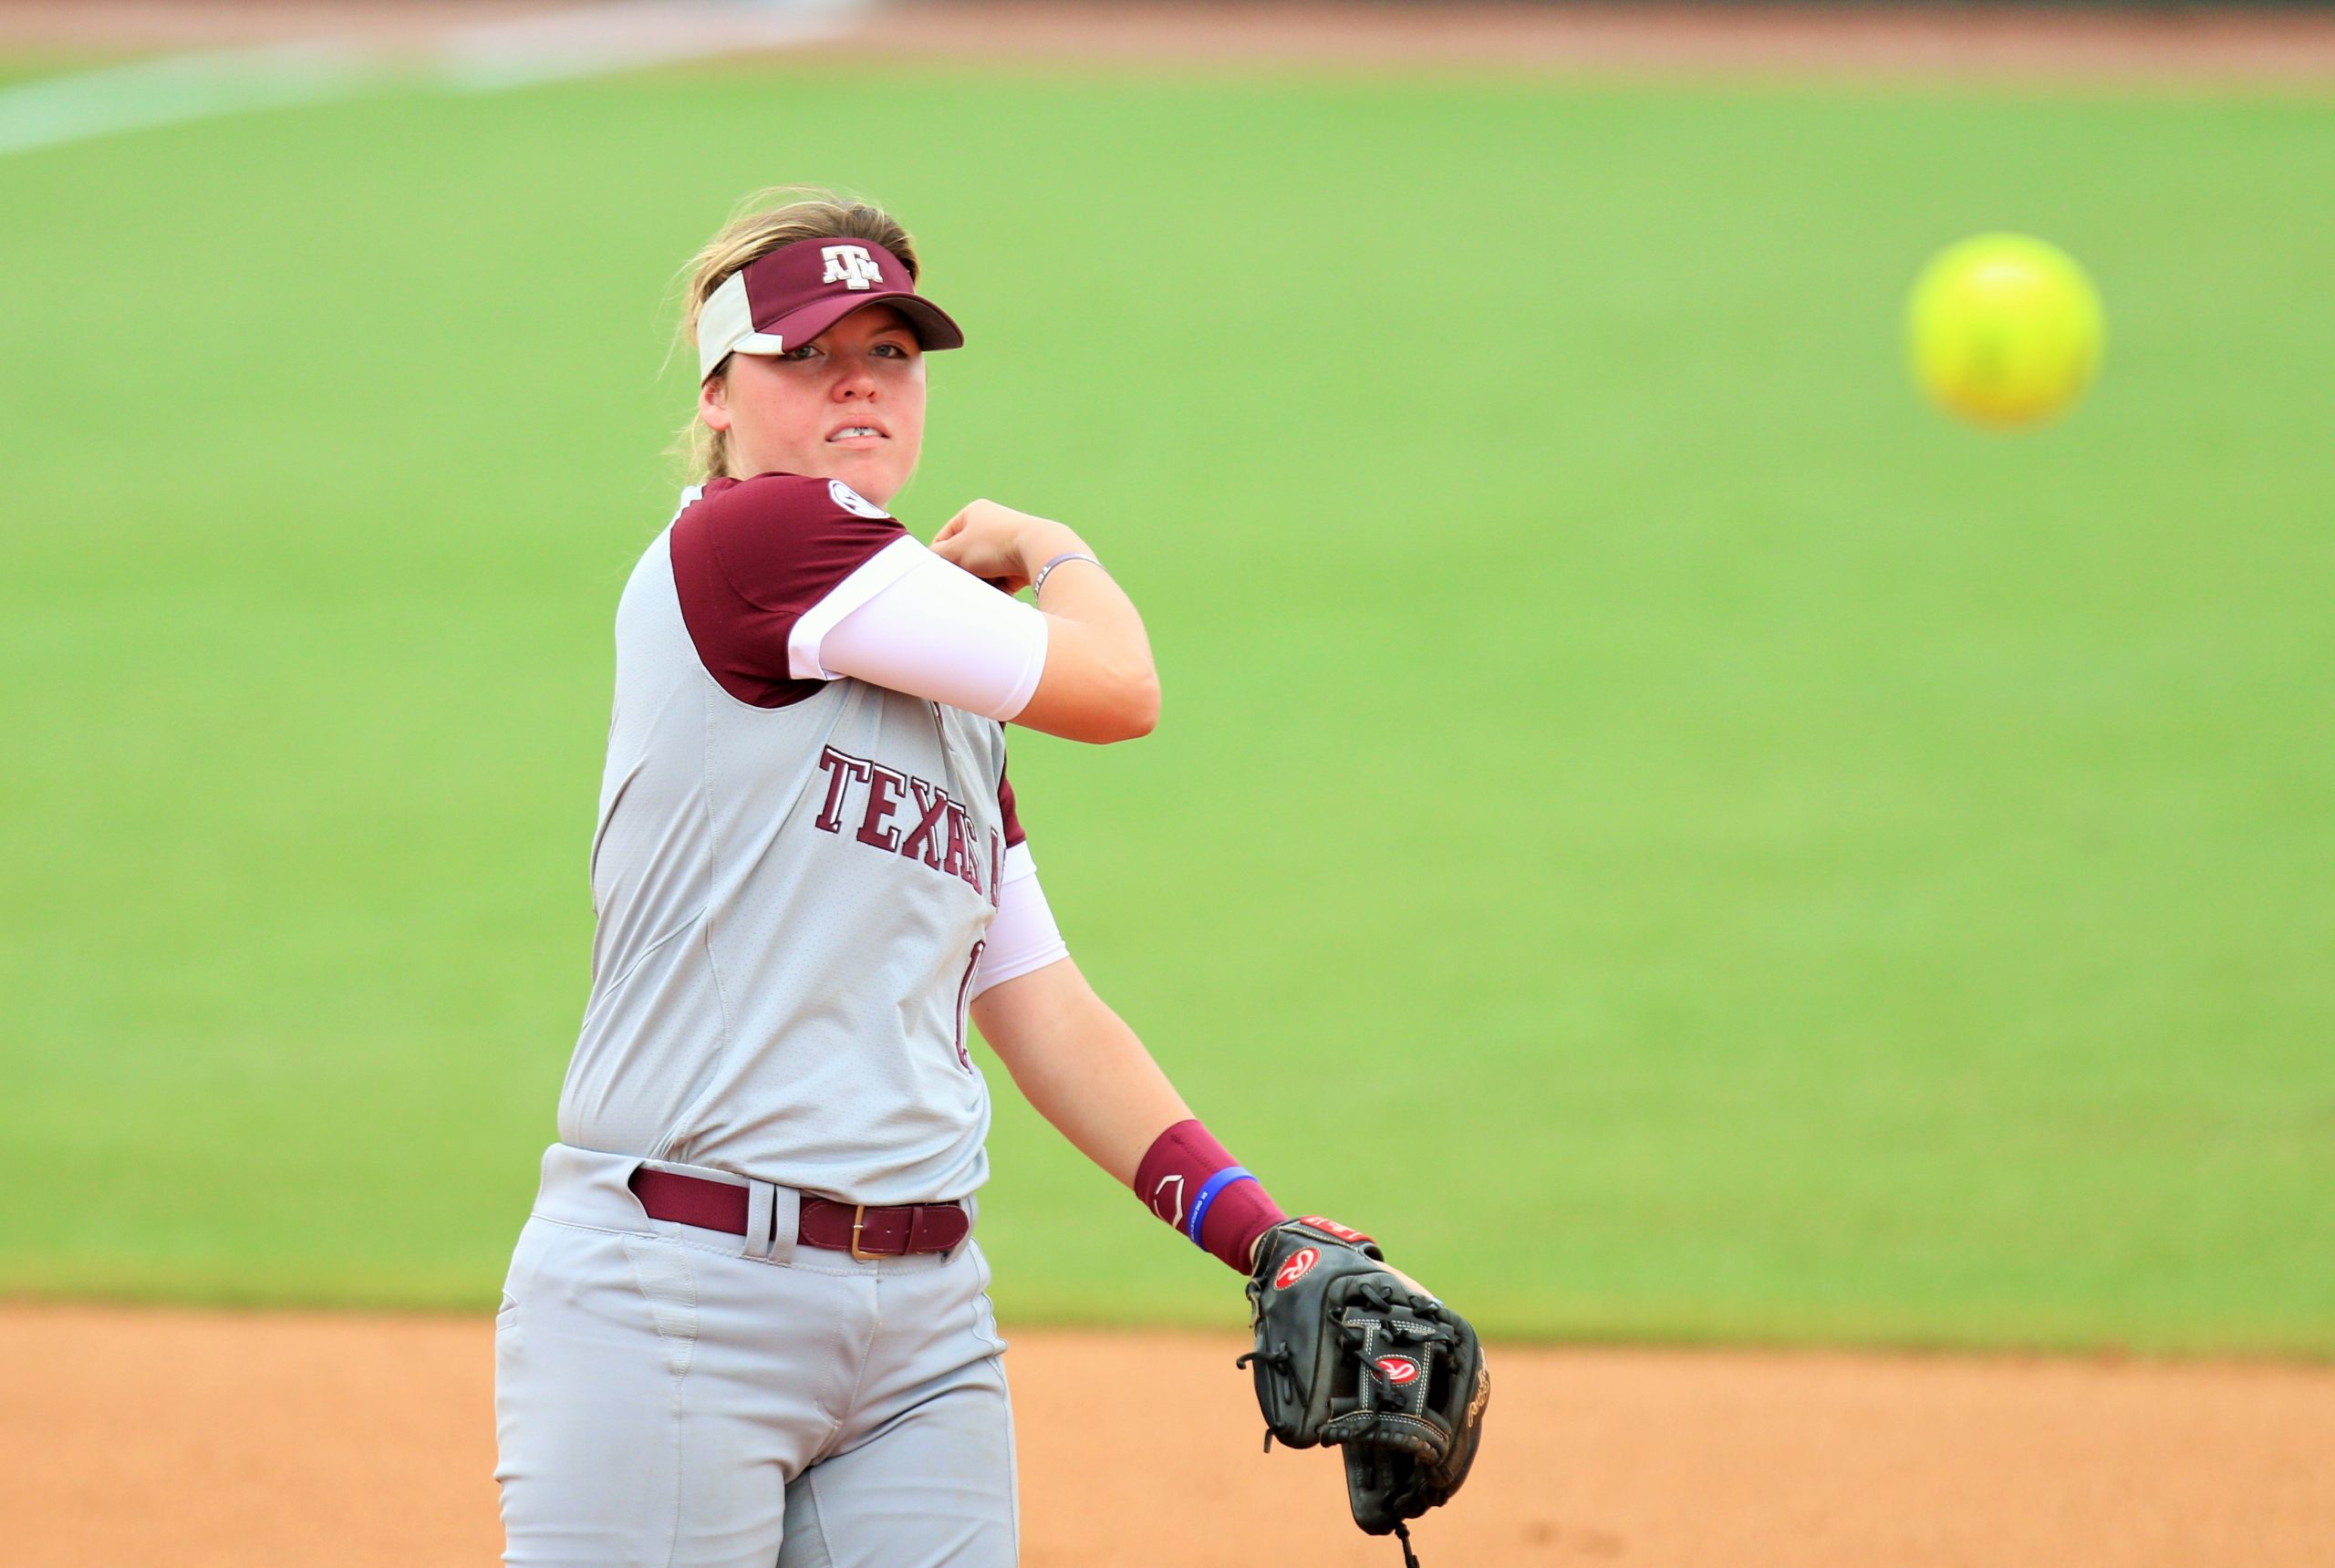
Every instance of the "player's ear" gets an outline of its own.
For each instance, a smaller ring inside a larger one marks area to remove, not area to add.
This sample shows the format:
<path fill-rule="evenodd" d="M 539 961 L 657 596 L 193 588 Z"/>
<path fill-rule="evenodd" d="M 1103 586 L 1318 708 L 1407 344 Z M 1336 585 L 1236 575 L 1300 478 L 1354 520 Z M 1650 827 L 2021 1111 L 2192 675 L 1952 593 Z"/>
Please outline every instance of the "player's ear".
<path fill-rule="evenodd" d="M 727 431 L 732 426 L 732 417 L 726 403 L 726 375 L 719 371 L 701 381 L 699 403 L 699 417 L 708 428 L 717 431 Z"/>

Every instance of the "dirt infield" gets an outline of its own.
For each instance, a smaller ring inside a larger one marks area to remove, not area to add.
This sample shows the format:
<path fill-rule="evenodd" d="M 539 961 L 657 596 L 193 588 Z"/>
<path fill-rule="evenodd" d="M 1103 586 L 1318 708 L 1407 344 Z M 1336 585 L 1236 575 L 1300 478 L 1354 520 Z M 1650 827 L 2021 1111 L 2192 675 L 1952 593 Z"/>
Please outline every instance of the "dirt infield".
<path fill-rule="evenodd" d="M 2335 81 L 2335 12 L 2252 8 L 1774 4 L 1441 4 L 1414 6 L 1329 0 L 1262 5 L 1229 1 L 864 0 L 855 5 L 825 0 L 840 35 L 794 52 L 936 62 L 1102 64 L 1116 69 L 1333 66 L 1544 72 L 1599 71 L 2236 80 Z M 574 0 L 0 0 L 0 48 L 133 54 L 334 37 L 394 52 L 428 50 L 453 32 L 580 14 Z M 660 14 L 627 6 L 649 43 L 680 26 L 718 31 L 723 8 L 686 3 Z M 728 26 L 752 27 L 752 14 L 732 5 Z"/>
<path fill-rule="evenodd" d="M 1929 5 L 1460 4 L 1245 4 L 1197 0 L 1178 4 L 1064 5 L 1055 0 L 908 4 L 876 7 L 854 36 L 815 48 L 914 58 L 1091 61 L 1117 67 L 1321 66 L 1536 73 L 1621 71 L 1886 77 L 1904 75 L 2152 79 L 2322 79 L 2335 75 L 2335 14 L 2287 11 L 1981 7 Z"/>
<path fill-rule="evenodd" d="M 1927 1568 L 1931 1565 L 2325 1565 L 2335 1533 L 2335 1366 L 1512 1348 L 1498 1351 L 1486 1455 L 1463 1498 L 1417 1532 L 1426 1568 L 1583 1563 L 1777 1568 Z M 484 1321 L 16 1305 L 0 1309 L 0 1554 L 14 1568 L 110 1563 L 402 1565 L 492 1563 L 500 1546 L 492 1466 L 491 1330 Z M 1346 1520 L 1334 1462 L 1321 1453 L 1259 1452 L 1260 1426 L 1230 1338 L 1053 1332 L 1017 1334 L 1009 1357 L 1022 1446 L 1026 1568 L 1249 1568 L 1265 1563 L 1396 1568 L 1394 1544 L 1361 1537 Z"/>

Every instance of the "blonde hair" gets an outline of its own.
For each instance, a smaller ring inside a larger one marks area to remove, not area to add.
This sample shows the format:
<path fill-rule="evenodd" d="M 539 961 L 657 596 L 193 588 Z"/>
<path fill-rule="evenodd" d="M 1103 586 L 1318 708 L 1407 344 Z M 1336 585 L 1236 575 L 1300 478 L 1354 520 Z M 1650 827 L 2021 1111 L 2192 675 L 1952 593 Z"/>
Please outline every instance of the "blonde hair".
<path fill-rule="evenodd" d="M 877 205 L 816 187 L 779 187 L 752 195 L 688 264 L 678 347 L 686 363 L 697 362 L 697 326 L 704 304 L 725 279 L 757 258 L 798 241 L 809 239 L 859 239 L 878 244 L 900 260 L 913 286 L 919 270 L 912 241 L 901 224 Z M 694 410 L 678 442 L 693 483 L 730 475 L 728 435 L 706 426 Z M 726 374 L 727 359 L 715 374 Z"/>

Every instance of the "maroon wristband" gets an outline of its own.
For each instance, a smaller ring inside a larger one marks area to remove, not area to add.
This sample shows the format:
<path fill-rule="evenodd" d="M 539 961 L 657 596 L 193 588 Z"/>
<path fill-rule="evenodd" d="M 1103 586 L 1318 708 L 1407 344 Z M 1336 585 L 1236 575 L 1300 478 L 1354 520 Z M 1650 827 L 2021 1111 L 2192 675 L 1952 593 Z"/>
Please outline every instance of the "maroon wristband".
<path fill-rule="evenodd" d="M 1139 1164 L 1134 1189 L 1153 1213 L 1237 1272 L 1247 1274 L 1254 1244 L 1261 1233 L 1288 1218 L 1256 1179 L 1247 1174 L 1198 1119 L 1188 1119 L 1169 1127 L 1157 1138 Z"/>

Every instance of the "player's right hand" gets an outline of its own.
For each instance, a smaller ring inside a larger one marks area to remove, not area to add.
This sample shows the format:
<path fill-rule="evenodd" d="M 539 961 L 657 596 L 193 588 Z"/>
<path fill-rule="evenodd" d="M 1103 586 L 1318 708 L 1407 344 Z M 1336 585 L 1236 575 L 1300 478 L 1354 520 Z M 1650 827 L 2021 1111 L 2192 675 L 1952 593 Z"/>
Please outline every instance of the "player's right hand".
<path fill-rule="evenodd" d="M 1066 525 L 984 499 L 972 502 L 960 511 L 939 531 L 931 545 L 935 553 L 971 574 L 989 580 L 1011 594 L 1027 587 L 1038 566 L 1053 555 L 1084 548 Z"/>

